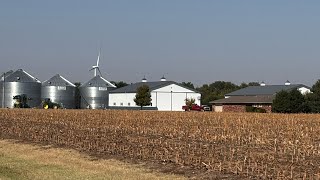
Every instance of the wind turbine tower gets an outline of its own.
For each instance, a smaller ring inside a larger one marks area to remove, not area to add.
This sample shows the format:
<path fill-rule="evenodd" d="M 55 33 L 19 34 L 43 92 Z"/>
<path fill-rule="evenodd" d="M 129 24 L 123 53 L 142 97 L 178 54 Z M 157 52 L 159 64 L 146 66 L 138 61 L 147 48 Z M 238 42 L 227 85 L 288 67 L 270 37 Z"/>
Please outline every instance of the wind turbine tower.
<path fill-rule="evenodd" d="M 81 85 L 79 89 L 80 89 L 81 101 L 81 108 L 86 109 L 86 108 L 95 109 L 104 109 L 108 108 L 109 104 L 109 91 L 110 91 L 116 88 L 116 86 L 109 82 L 109 81 L 102 77 L 102 74 L 99 68 L 99 63 L 101 55 L 101 47 L 100 49 L 97 60 L 96 65 L 93 65 L 91 69 L 89 71 L 94 70 L 94 77 L 87 82 Z M 97 74 L 100 73 L 100 75 Z"/>
<path fill-rule="evenodd" d="M 94 70 L 94 77 L 97 76 L 97 71 L 99 71 L 101 77 L 101 72 L 99 68 L 100 55 L 102 54 L 100 54 L 101 50 L 100 49 L 98 56 L 96 65 L 93 65 L 91 69 L 90 68 L 90 72 L 92 70 Z"/>

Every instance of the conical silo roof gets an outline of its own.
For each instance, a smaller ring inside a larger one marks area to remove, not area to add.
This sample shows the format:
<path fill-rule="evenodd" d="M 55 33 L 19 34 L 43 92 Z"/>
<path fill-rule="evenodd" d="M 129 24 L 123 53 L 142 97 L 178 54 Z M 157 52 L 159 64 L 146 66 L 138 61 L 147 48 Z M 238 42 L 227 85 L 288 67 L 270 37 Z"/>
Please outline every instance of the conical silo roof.
<path fill-rule="evenodd" d="M 8 82 L 32 82 L 41 83 L 38 79 L 34 77 L 25 71 L 21 69 L 18 69 L 17 71 L 10 73 L 7 77 L 6 75 L 5 81 Z"/>
<path fill-rule="evenodd" d="M 83 87 L 111 87 L 116 88 L 116 86 L 111 83 L 110 82 L 99 75 L 96 76 L 87 82 L 80 86 Z"/>
<path fill-rule="evenodd" d="M 62 76 L 58 74 L 57 74 L 51 78 L 47 80 L 42 83 L 42 86 L 69 86 L 76 87 L 75 85 L 66 79 Z"/>
<path fill-rule="evenodd" d="M 5 75 L 5 78 L 14 72 L 12 71 L 14 70 L 11 70 L 5 73 L 5 74 L 1 74 L 0 77 L 0 81 L 3 81 L 5 79 L 3 78 L 4 76 Z"/>

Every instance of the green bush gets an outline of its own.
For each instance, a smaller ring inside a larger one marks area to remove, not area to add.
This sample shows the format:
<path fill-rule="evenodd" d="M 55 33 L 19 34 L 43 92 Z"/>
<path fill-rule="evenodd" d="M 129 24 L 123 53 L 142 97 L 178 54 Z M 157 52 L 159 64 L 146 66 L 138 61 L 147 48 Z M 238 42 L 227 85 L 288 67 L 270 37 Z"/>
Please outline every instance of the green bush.
<path fill-rule="evenodd" d="M 256 112 L 261 113 L 266 113 L 267 111 L 265 109 L 261 108 L 256 108 Z"/>
<path fill-rule="evenodd" d="M 246 106 L 246 112 L 255 112 L 255 107 L 250 106 Z"/>
<path fill-rule="evenodd" d="M 262 113 L 266 113 L 266 110 L 262 108 L 255 107 L 251 106 L 246 106 L 246 112 L 251 112 Z"/>
<path fill-rule="evenodd" d="M 279 113 L 307 113 L 311 111 L 310 105 L 313 105 L 307 102 L 306 103 L 306 98 L 296 89 L 294 89 L 288 92 L 283 90 L 277 93 L 274 100 L 273 101 L 272 108 L 272 112 Z"/>

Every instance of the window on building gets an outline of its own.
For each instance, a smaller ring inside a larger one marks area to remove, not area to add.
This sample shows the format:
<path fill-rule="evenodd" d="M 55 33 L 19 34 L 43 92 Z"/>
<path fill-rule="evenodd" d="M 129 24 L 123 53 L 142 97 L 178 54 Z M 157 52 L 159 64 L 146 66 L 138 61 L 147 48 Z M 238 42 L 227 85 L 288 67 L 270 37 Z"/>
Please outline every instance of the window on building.
<path fill-rule="evenodd" d="M 121 106 L 123 106 L 123 103 L 120 103 Z"/>
<path fill-rule="evenodd" d="M 113 105 L 116 106 L 116 103 L 114 101 Z"/>
<path fill-rule="evenodd" d="M 128 106 L 130 106 L 130 103 L 128 103 Z"/>

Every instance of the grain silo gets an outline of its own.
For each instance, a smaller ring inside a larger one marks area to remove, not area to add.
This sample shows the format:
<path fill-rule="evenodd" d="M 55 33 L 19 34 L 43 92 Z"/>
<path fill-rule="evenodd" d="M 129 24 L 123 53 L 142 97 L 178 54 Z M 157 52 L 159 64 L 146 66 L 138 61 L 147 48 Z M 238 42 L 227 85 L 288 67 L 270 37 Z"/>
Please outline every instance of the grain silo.
<path fill-rule="evenodd" d="M 60 104 L 63 108 L 72 109 L 76 108 L 75 107 L 75 90 L 76 86 L 72 83 L 60 75 L 58 74 L 47 80 L 42 83 L 41 92 L 41 100 L 48 99 L 50 99 L 52 102 Z"/>
<path fill-rule="evenodd" d="M 117 87 L 102 77 L 98 75 L 93 78 L 87 82 L 80 86 L 81 106 L 81 108 L 86 109 L 84 108 L 97 109 L 104 109 L 108 107 L 109 94 L 109 90 L 110 91 L 116 88 Z"/>
<path fill-rule="evenodd" d="M 13 73 L 13 71 L 11 70 L 5 73 L 1 74 L 0 79 L 0 99 L 1 107 L 3 108 L 7 107 L 4 105 L 4 101 L 3 100 L 5 96 L 3 95 L 6 95 L 2 92 L 4 92 L 3 82 L 7 76 Z"/>
<path fill-rule="evenodd" d="M 41 95 L 41 82 L 22 69 L 18 69 L 18 70 L 14 72 L 10 72 L 10 71 L 3 77 L 2 75 L 1 82 L 1 89 L 0 87 L 1 101 L 2 107 L 4 107 L 13 108 L 15 100 L 13 98 L 14 96 L 21 95 L 25 94 L 28 98 L 28 105 L 31 107 L 37 107 L 40 105 L 41 101 L 40 99 Z"/>

